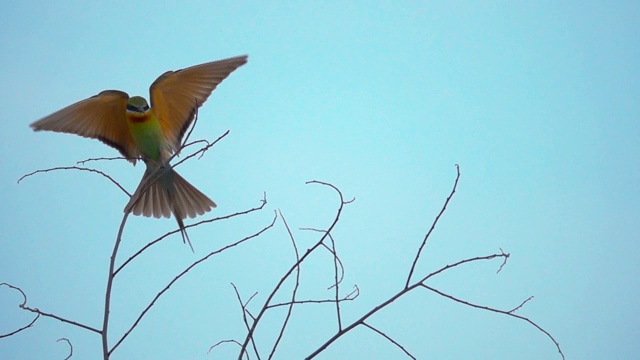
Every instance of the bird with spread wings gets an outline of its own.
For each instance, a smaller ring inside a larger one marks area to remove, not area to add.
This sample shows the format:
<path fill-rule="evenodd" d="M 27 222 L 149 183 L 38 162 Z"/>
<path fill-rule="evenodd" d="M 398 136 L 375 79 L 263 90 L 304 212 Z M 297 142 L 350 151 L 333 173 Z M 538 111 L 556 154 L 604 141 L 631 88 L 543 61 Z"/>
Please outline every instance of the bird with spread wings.
<path fill-rule="evenodd" d="M 167 71 L 155 80 L 150 87 L 150 106 L 142 96 L 131 96 L 119 90 L 107 90 L 87 99 L 80 101 L 39 120 L 30 125 L 35 131 L 44 130 L 74 134 L 99 140 L 116 149 L 126 158 L 135 165 L 137 158 L 145 162 L 146 170 L 139 185 L 124 209 L 125 212 L 148 217 L 170 217 L 172 213 L 177 221 L 184 241 L 193 249 L 182 219 L 204 214 L 217 206 L 214 202 L 179 175 L 169 164 L 170 157 L 180 151 L 181 141 L 186 131 L 193 121 L 197 110 L 208 98 L 220 83 L 235 70 L 247 62 L 247 56 L 240 56 L 202 64 L 175 71 Z"/>

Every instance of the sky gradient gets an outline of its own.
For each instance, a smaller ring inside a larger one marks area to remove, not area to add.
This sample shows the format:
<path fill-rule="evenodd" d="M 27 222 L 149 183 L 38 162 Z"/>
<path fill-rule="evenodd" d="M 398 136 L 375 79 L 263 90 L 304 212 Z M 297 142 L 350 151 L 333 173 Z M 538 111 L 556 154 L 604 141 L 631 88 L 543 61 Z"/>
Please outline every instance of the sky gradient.
<path fill-rule="evenodd" d="M 299 229 L 328 227 L 339 204 L 335 193 L 321 185 L 304 185 L 311 179 L 335 184 L 352 203 L 346 206 L 333 233 L 346 274 L 341 287 L 346 295 L 356 283 L 361 296 L 343 306 L 344 322 L 353 321 L 401 289 L 419 245 L 452 188 L 458 163 L 461 173 L 458 189 L 434 232 L 415 271 L 423 276 L 447 264 L 504 250 L 512 256 L 498 276 L 499 260 L 471 264 L 446 272 L 431 283 L 435 288 L 471 302 L 508 310 L 534 296 L 517 314 L 530 318 L 554 336 L 568 359 L 634 359 L 639 357 L 640 250 L 637 232 L 640 213 L 640 5 L 636 2 L 392 2 L 289 3 L 186 1 L 174 6 L 154 2 L 21 2 L 4 6 L 0 16 L 0 107 L 3 111 L 0 198 L 3 202 L 0 280 L 24 289 L 31 307 L 100 327 L 109 257 L 128 196 L 100 176 L 71 170 L 40 174 L 16 183 L 21 176 L 38 169 L 73 165 L 86 158 L 118 156 L 117 152 L 97 141 L 66 134 L 31 131 L 29 123 L 108 88 L 148 97 L 148 87 L 162 72 L 247 53 L 250 61 L 224 81 L 200 110 L 193 138 L 213 140 L 229 129 L 230 133 L 201 159 L 188 161 L 177 170 L 219 205 L 205 220 L 258 206 L 265 191 L 268 202 L 264 210 L 246 216 L 188 230 L 196 255 L 175 234 L 154 247 L 118 276 L 113 290 L 112 338 L 126 330 L 137 315 L 175 275 L 202 255 L 264 228 L 280 209 L 303 252 L 319 235 Z M 237 346 L 226 344 L 207 355 L 208 348 L 222 339 L 242 339 L 245 331 L 232 282 L 246 301 L 255 291 L 254 312 L 296 257 L 281 219 L 264 235 L 209 260 L 182 278 L 161 298 L 111 358 L 222 359 L 237 357 Z M 425 290 L 416 290 L 369 320 L 420 359 L 559 359 L 555 346 L 546 336 L 523 321 L 457 304 Z M 74 344 L 74 359 L 100 358 L 101 349 L 98 335 L 49 319 L 40 319 L 31 329 L 0 341 L 0 358 L 65 359 L 69 348 L 56 340 L 65 336 Z M 275 359 L 303 359 L 336 331 L 334 309 L 331 305 L 297 306 Z M 400 350 L 371 331 L 360 327 L 331 346 L 319 359 L 402 358 Z M 176 228 L 174 219 L 129 218 L 118 258 L 120 262 L 153 239 Z M 301 299 L 331 297 L 333 260 L 326 252 L 315 255 L 302 269 Z M 33 316 L 19 309 L 20 294 L 0 287 L 0 334 L 27 324 Z M 122 160 L 90 164 L 110 174 L 131 193 L 145 169 Z M 272 312 L 257 333 L 264 359 L 286 312 Z M 277 298 L 286 302 L 288 291 Z"/>

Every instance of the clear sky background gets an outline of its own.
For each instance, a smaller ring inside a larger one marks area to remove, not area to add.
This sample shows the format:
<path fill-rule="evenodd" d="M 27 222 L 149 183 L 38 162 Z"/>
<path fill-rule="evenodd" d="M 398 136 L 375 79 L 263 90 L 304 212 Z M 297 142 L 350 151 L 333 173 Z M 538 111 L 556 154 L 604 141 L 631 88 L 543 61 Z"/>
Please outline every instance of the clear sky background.
<path fill-rule="evenodd" d="M 475 303 L 509 310 L 534 295 L 520 312 L 554 335 L 568 359 L 637 359 L 640 353 L 640 253 L 638 229 L 640 210 L 640 7 L 637 2 L 395 2 L 240 2 L 182 1 L 179 6 L 157 2 L 7 2 L 0 13 L 0 68 L 2 240 L 0 244 L 0 280 L 23 288 L 30 306 L 100 328 L 108 261 L 128 196 L 99 175 L 70 171 L 41 174 L 16 183 L 20 176 L 38 169 L 72 165 L 85 158 L 119 155 L 101 142 L 70 135 L 31 131 L 29 123 L 108 88 L 148 97 L 148 87 L 162 72 L 247 53 L 250 61 L 224 81 L 201 109 L 194 138 L 214 139 L 229 129 L 231 133 L 203 157 L 178 167 L 180 173 L 220 205 L 202 220 L 258 206 L 265 191 L 269 203 L 261 213 L 189 230 L 196 255 L 175 234 L 152 249 L 118 276 L 114 287 L 111 338 L 116 339 L 172 277 L 200 256 L 252 233 L 271 222 L 275 209 L 281 209 L 303 251 L 318 237 L 299 228 L 328 226 L 339 202 L 331 189 L 304 183 L 313 179 L 331 182 L 356 201 L 346 207 L 334 234 L 346 274 L 342 286 L 345 295 L 356 283 L 362 292 L 357 300 L 343 305 L 344 321 L 351 322 L 401 289 L 419 244 L 452 187 L 457 163 L 462 173 L 457 192 L 427 246 L 416 272 L 424 274 L 461 259 L 499 252 L 499 247 L 512 254 L 506 267 L 496 276 L 500 261 L 477 263 L 449 271 L 432 282 L 438 289 Z M 295 257 L 281 220 L 266 235 L 215 257 L 192 271 L 162 296 L 128 339 L 115 352 L 112 359 L 226 359 L 236 357 L 237 347 L 227 343 L 208 355 L 209 347 L 222 339 L 242 339 L 245 333 L 232 281 L 245 299 L 258 292 L 252 304 L 254 313 Z M 554 344 L 526 322 L 456 304 L 425 290 L 417 290 L 369 320 L 421 359 L 559 359 Z M 74 345 L 74 359 L 96 359 L 101 355 L 100 336 L 50 319 L 40 319 L 31 330 L 0 340 L 0 359 L 64 359 L 69 350 L 58 338 L 67 337 Z M 334 310 L 331 305 L 298 306 L 276 358 L 293 360 L 309 354 L 336 331 Z M 401 351 L 368 329 L 357 329 L 331 346 L 320 359 L 402 358 Z M 174 219 L 133 218 L 128 222 L 118 260 L 124 260 L 143 245 L 176 227 Z M 315 255 L 303 269 L 300 298 L 330 298 L 333 262 L 326 252 Z M 0 334 L 27 324 L 33 316 L 17 308 L 22 298 L 16 292 L 0 287 Z M 133 191 L 145 168 L 119 161 L 94 164 Z M 284 312 L 270 314 L 256 335 L 265 359 Z"/>

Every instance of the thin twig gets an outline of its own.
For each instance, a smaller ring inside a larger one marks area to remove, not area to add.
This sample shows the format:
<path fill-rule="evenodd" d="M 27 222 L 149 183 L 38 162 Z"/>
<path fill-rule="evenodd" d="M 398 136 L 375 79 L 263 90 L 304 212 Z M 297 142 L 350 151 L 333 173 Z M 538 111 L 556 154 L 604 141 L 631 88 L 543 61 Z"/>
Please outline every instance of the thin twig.
<path fill-rule="evenodd" d="M 416 360 L 416 357 L 415 357 L 405 349 L 402 345 L 397 342 L 392 338 L 376 328 L 370 325 L 365 322 L 361 324 L 370 329 L 382 336 L 393 344 L 400 349 L 408 356 L 413 359 Z"/>
<path fill-rule="evenodd" d="M 531 296 L 525 300 L 519 305 L 511 310 L 507 311 L 510 313 L 513 313 L 520 309 L 528 302 L 533 299 L 534 299 L 534 296 Z"/>
<path fill-rule="evenodd" d="M 307 300 L 297 300 L 293 303 L 297 305 L 310 304 L 334 303 L 337 300 L 333 299 L 328 299 L 316 300 L 311 299 Z M 354 284 L 354 290 L 342 298 L 338 299 L 339 302 L 348 301 L 352 301 L 356 299 L 359 295 L 359 288 Z M 270 304 L 267 308 L 273 308 L 285 306 L 289 306 L 292 302 L 285 302 L 283 303 Z"/>
<path fill-rule="evenodd" d="M 344 328 L 343 330 L 338 332 L 329 339 L 306 358 L 307 359 L 312 359 L 326 349 L 330 345 L 338 339 L 364 322 L 371 316 L 389 305 L 412 290 L 422 285 L 422 283 L 431 277 L 441 273 L 446 270 L 466 263 L 483 260 L 487 260 L 507 256 L 504 254 L 494 254 L 492 255 L 472 258 L 457 262 L 453 265 L 448 265 L 432 273 L 421 280 L 421 281 L 407 287 L 405 287 L 385 301 L 371 309 L 370 311 Z"/>
<path fill-rule="evenodd" d="M 27 306 L 21 306 L 22 309 L 29 311 L 33 313 L 58 320 L 62 322 L 82 328 L 96 333 L 101 335 L 101 331 L 97 329 L 87 325 L 71 320 L 64 318 L 54 314 L 44 312 L 36 308 L 32 308 Z"/>
<path fill-rule="evenodd" d="M 409 287 L 410 281 L 422 251 L 441 216 L 445 211 L 449 202 L 453 196 L 456 190 L 460 176 L 460 169 L 458 164 L 455 164 L 457 173 L 453 188 L 451 192 L 447 198 L 444 204 L 439 213 L 434 220 L 429 230 L 425 236 L 418 250 L 414 259 L 409 273 L 406 280 L 405 284 L 405 288 Z"/>
<path fill-rule="evenodd" d="M 205 261 L 212 256 L 222 252 L 230 248 L 234 247 L 251 239 L 258 237 L 272 227 L 275 223 L 277 216 L 274 216 L 273 221 L 268 225 L 259 231 L 244 238 L 210 253 L 196 261 L 186 268 L 172 280 L 159 292 L 156 295 L 150 303 L 140 314 L 133 324 L 118 341 L 109 351 L 109 354 L 115 350 L 128 336 L 135 328 L 141 320 L 153 306 L 160 296 L 161 296 L 177 281 L 195 267 Z"/>
<path fill-rule="evenodd" d="M 257 293 L 253 294 L 246 303 L 243 302 L 239 291 L 234 283 L 231 283 L 242 311 L 243 317 L 243 322 L 248 332 L 250 327 L 247 317 L 248 312 L 247 307 L 248 304 L 253 298 Z M 255 343 L 254 339 L 252 339 L 252 345 L 255 353 L 258 359 L 261 359 Z M 245 348 L 246 357 L 249 358 L 248 352 Z M 238 345 L 242 346 L 240 343 L 234 340 Z"/>
<path fill-rule="evenodd" d="M 109 180 L 119 188 L 126 194 L 131 197 L 131 194 L 115 180 L 110 176 L 102 171 L 90 168 L 81 167 L 73 166 L 68 166 L 66 167 L 57 167 L 46 169 L 37 170 L 27 174 L 19 178 L 17 182 L 20 183 L 24 179 L 39 173 L 43 173 L 55 171 L 60 170 L 74 170 L 91 172 L 96 173 L 101 175 Z"/>
<path fill-rule="evenodd" d="M 108 331 L 110 308 L 111 294 L 114 277 L 115 277 L 114 270 L 117 253 L 122 239 L 122 235 L 129 213 L 124 213 L 116 239 L 110 260 L 108 276 L 106 288 L 103 318 L 103 327 L 101 333 L 102 340 L 103 360 L 109 360 L 110 352 L 108 345 Z"/>
<path fill-rule="evenodd" d="M 250 209 L 238 212 L 231 214 L 200 221 L 189 225 L 185 225 L 185 230 L 194 227 L 198 226 L 205 223 L 209 223 L 227 219 L 251 213 L 263 209 L 267 203 L 266 194 L 265 192 L 261 201 L 261 205 Z M 181 231 L 180 228 L 172 231 L 168 232 L 152 241 L 147 244 L 131 256 L 117 268 L 114 274 L 115 275 L 121 271 L 125 266 L 138 256 L 140 255 L 150 247 L 154 245 L 169 236 L 177 233 Z"/>
<path fill-rule="evenodd" d="M 68 344 L 70 349 L 69 350 L 69 355 L 63 360 L 67 360 L 71 358 L 73 354 L 73 346 L 70 341 L 66 338 L 61 338 L 57 340 L 57 342 L 64 341 Z"/>
<path fill-rule="evenodd" d="M 207 142 L 208 144 L 202 148 L 187 156 L 172 166 L 175 167 L 179 165 L 189 159 L 197 155 L 197 154 L 201 154 L 200 159 L 203 154 L 213 146 L 215 145 L 230 133 L 230 130 L 227 130 L 227 131 L 218 137 L 217 139 L 210 143 Z M 183 145 L 186 147 L 194 144 L 200 141 L 195 141 L 195 142 Z"/>
<path fill-rule="evenodd" d="M 222 340 L 215 344 L 210 347 L 207 353 L 209 354 L 213 349 L 225 343 L 233 343 L 239 345 L 237 346 L 241 346 L 240 342 L 236 341 L 238 340 L 230 339 L 226 339 L 228 340 Z M 247 355 L 247 359 L 249 359 L 248 353 Z"/>
<path fill-rule="evenodd" d="M 296 276 L 294 288 L 291 297 L 291 301 L 288 307 L 286 316 L 283 322 L 276 340 L 273 346 L 268 358 L 272 359 L 279 344 L 283 336 L 288 323 L 292 313 L 293 308 L 295 304 L 297 292 L 299 288 L 300 282 L 300 263 L 299 265 L 300 258 L 297 246 L 293 235 L 290 228 L 280 210 L 278 210 L 279 215 L 283 222 L 287 231 L 293 247 L 296 260 L 296 264 L 299 264 L 296 268 Z"/>
<path fill-rule="evenodd" d="M 340 268 L 340 276 L 337 282 L 339 284 L 341 284 L 344 278 L 344 274 L 345 272 L 343 264 L 341 260 L 330 247 L 323 243 L 322 246 L 333 255 L 334 260 L 337 261 L 338 264 Z M 325 233 L 326 231 L 324 230 L 304 227 L 299 229 L 303 230 L 319 232 Z M 333 284 L 327 288 L 327 290 L 331 290 L 332 289 L 337 285 Z M 355 198 L 350 201 L 346 202 L 347 203 L 352 203 L 355 199 Z M 333 242 L 333 238 L 331 234 L 328 235 Z"/>
<path fill-rule="evenodd" d="M 119 156 L 117 157 L 108 157 L 90 158 L 76 162 L 77 165 L 83 165 L 88 162 L 101 161 L 125 160 L 129 161 L 134 160 L 140 160 L 137 158 L 130 158 Z"/>
<path fill-rule="evenodd" d="M 500 266 L 498 270 L 497 269 L 496 274 L 499 274 L 502 270 L 504 266 L 505 266 L 510 255 L 509 253 L 505 254 L 502 248 L 499 248 L 502 254 L 507 255 L 504 258 L 503 262 Z"/>
<path fill-rule="evenodd" d="M 462 260 L 452 264 L 447 265 L 429 274 L 413 285 L 417 285 L 425 282 L 432 277 L 441 273 L 449 269 L 459 266 L 463 264 L 484 260 L 491 260 L 495 258 L 508 258 L 511 254 L 505 254 L 504 252 L 500 254 L 495 254 L 484 256 L 475 257 Z"/>
<path fill-rule="evenodd" d="M 41 314 L 37 314 L 35 318 L 28 324 L 18 329 L 6 334 L 0 334 L 0 339 L 5 337 L 9 337 L 16 334 L 33 326 L 34 323 L 39 319 L 40 315 Z"/>
<path fill-rule="evenodd" d="M 21 307 L 21 308 L 26 305 L 27 299 L 26 295 L 22 289 L 20 288 L 4 282 L 2 283 L 0 283 L 0 287 L 5 286 L 18 291 L 19 292 L 20 292 L 23 298 L 23 302 L 18 306 Z"/>
<path fill-rule="evenodd" d="M 327 233 L 332 245 L 330 249 L 325 243 L 321 244 L 333 255 L 332 257 L 334 261 L 334 283 L 327 289 L 335 288 L 335 298 L 334 302 L 336 307 L 337 320 L 338 324 L 338 331 L 342 330 L 342 322 L 339 297 L 339 285 L 342 281 L 344 277 L 344 268 L 335 248 L 335 241 L 333 237 L 330 233 Z M 302 228 L 302 230 L 306 230 L 320 232 L 324 232 L 326 231 L 312 228 Z M 340 272 L 340 276 L 339 278 L 338 265 L 339 265 L 342 271 Z M 348 202 L 349 203 L 355 201 L 355 198 Z"/>
<path fill-rule="evenodd" d="M 282 285 L 290 275 L 313 251 L 319 247 L 322 242 L 326 239 L 327 235 L 325 234 L 314 246 L 307 250 L 305 254 L 293 265 L 290 268 L 277 284 L 267 298 L 245 338 L 238 359 L 241 360 L 242 355 L 254 333 L 257 326 L 260 320 L 267 310 L 270 303 Z M 340 199 L 340 204 L 333 221 L 327 230 L 327 234 L 333 229 L 339 220 L 341 214 L 345 203 L 342 194 L 338 188 L 331 184 L 314 180 L 306 182 L 306 184 L 318 184 L 330 187 L 336 191 Z"/>
<path fill-rule="evenodd" d="M 425 288 L 442 296 L 459 303 L 472 307 L 505 315 L 520 319 L 525 321 L 532 325 L 547 336 L 556 346 L 557 349 L 562 358 L 565 359 L 564 355 L 561 349 L 559 344 L 549 332 L 548 332 L 531 320 L 523 316 L 517 315 L 510 311 L 506 311 L 472 303 L 464 300 L 459 299 L 451 295 L 442 292 L 434 288 L 430 287 L 425 284 L 420 284 Z"/>
<path fill-rule="evenodd" d="M 1 338 L 13 335 L 30 327 L 37 321 L 40 316 L 48 317 L 88 330 L 95 332 L 100 334 L 100 331 L 90 326 L 49 313 L 44 312 L 36 308 L 32 308 L 26 305 L 27 301 L 27 296 L 21 288 L 2 282 L 4 283 L 0 283 L 0 287 L 5 286 L 20 292 L 23 298 L 23 302 L 21 304 L 17 305 L 22 309 L 36 314 L 36 316 L 31 323 L 23 327 L 8 334 L 0 335 L 0 339 Z"/>
<path fill-rule="evenodd" d="M 338 329 L 341 330 L 342 328 L 342 322 L 340 306 L 339 295 L 339 284 L 340 282 L 338 276 L 338 258 L 337 251 L 335 245 L 335 241 L 329 232 L 329 237 L 331 241 L 334 263 L 334 272 L 335 284 L 334 282 L 335 290 L 335 300 L 336 312 L 338 324 Z"/>

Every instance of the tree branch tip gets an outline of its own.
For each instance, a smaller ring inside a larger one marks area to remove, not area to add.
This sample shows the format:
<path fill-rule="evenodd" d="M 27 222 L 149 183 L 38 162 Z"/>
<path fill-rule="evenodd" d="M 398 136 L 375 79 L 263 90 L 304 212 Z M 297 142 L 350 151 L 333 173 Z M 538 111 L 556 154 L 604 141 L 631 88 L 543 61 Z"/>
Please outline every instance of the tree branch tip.
<path fill-rule="evenodd" d="M 27 301 L 27 297 L 23 290 L 20 288 L 16 286 L 14 286 L 8 283 L 2 282 L 4 283 L 0 283 L 0 287 L 4 285 L 5 286 L 10 288 L 16 290 L 22 294 L 23 300 L 22 304 L 19 305 L 20 308 L 24 308 L 24 306 L 26 306 Z"/>
<path fill-rule="evenodd" d="M 210 347 L 206 354 L 208 354 L 215 348 L 224 343 L 234 343 L 239 346 L 241 346 L 241 344 L 236 340 L 232 339 L 228 339 L 226 340 L 222 340 Z"/>
<path fill-rule="evenodd" d="M 71 342 L 66 338 L 63 337 L 63 338 L 58 339 L 57 342 L 64 341 L 68 344 L 70 348 L 70 352 L 69 355 L 64 359 L 66 360 L 71 358 L 73 354 L 73 346 Z"/>
<path fill-rule="evenodd" d="M 88 162 L 95 161 L 100 161 L 105 160 L 109 161 L 116 160 L 128 160 L 126 161 L 135 160 L 139 160 L 139 158 L 129 158 L 121 156 L 117 156 L 119 157 L 107 157 L 89 158 L 84 160 L 76 161 L 76 165 L 83 165 Z"/>
<path fill-rule="evenodd" d="M 507 313 L 512 314 L 516 312 L 516 311 L 520 309 L 528 302 L 533 299 L 534 299 L 534 296 L 531 296 L 525 300 L 519 305 L 513 309 L 509 311 L 507 311 Z"/>
<path fill-rule="evenodd" d="M 504 253 L 504 252 L 501 247 L 500 249 L 501 253 L 499 256 L 503 257 L 503 261 L 496 273 L 497 274 L 499 274 L 507 263 L 508 258 L 510 257 L 510 253 Z"/>

